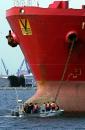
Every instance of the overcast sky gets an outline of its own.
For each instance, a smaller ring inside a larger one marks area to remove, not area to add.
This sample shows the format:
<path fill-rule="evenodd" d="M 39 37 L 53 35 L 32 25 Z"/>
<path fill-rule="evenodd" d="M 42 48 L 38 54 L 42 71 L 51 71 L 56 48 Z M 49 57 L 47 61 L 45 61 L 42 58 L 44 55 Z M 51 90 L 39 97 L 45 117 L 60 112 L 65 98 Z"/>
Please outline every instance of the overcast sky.
<path fill-rule="evenodd" d="M 13 6 L 15 0 L 0 0 L 0 74 L 5 74 L 5 72 L 2 65 L 1 61 L 1 57 L 3 59 L 6 66 L 9 71 L 10 74 L 15 74 L 17 71 L 23 59 L 24 58 L 22 53 L 19 47 L 19 46 L 15 48 L 10 48 L 12 47 L 8 46 L 7 41 L 5 37 L 8 33 L 8 32 L 10 29 L 9 25 L 6 19 L 6 10 L 11 7 Z M 85 0 L 69 0 L 70 2 L 70 7 L 77 8 L 81 8 L 81 5 L 84 4 L 85 4 Z M 50 3 L 55 0 L 38 0 L 40 5 L 40 6 L 47 7 L 49 4 Z"/>

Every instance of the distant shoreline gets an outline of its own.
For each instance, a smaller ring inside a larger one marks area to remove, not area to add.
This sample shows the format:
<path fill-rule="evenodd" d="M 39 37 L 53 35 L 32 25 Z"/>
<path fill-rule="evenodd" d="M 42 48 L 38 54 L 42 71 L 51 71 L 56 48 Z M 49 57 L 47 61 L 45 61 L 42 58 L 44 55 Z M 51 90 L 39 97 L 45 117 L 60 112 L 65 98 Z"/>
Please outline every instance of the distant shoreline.
<path fill-rule="evenodd" d="M 14 89 L 21 90 L 33 90 L 31 89 L 36 90 L 36 87 L 0 87 L 0 90 L 16 90 Z"/>

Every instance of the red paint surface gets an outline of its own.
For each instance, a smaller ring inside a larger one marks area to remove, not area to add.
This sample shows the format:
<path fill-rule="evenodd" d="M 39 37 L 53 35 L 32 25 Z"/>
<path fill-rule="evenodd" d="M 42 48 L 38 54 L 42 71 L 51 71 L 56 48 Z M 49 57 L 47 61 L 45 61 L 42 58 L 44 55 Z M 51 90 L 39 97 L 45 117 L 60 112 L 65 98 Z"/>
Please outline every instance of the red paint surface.
<path fill-rule="evenodd" d="M 73 51 L 65 77 L 64 79 L 67 80 L 69 77 L 69 80 L 85 80 L 85 50 L 85 27 L 82 31 L 82 23 L 85 22 L 85 10 L 61 9 L 46 9 L 33 7 L 33 8 L 26 7 L 22 8 L 25 10 L 25 15 L 20 15 L 19 13 L 20 7 L 18 8 L 14 7 L 7 11 L 7 18 L 10 24 L 12 29 L 18 38 L 19 40 L 20 46 L 26 58 L 29 62 L 32 70 L 35 76 L 36 80 L 44 80 L 42 79 L 49 80 L 61 80 L 62 75 L 64 68 L 68 55 L 68 43 L 66 43 L 66 37 L 67 33 L 73 30 L 77 32 L 79 40 L 78 39 L 77 45 Z M 28 19 L 32 30 L 32 35 L 23 35 L 21 31 L 18 19 Z M 77 78 L 73 78 L 73 75 L 77 75 Z M 75 71 L 77 70 L 78 72 Z"/>
<path fill-rule="evenodd" d="M 70 80 L 68 81 L 73 81 L 72 86 L 68 84 L 64 84 L 67 86 L 63 86 L 63 89 L 60 97 L 59 97 L 62 101 L 59 103 L 64 109 L 68 111 L 73 111 L 71 110 L 77 111 L 77 105 L 78 107 L 78 110 L 83 111 L 85 110 L 85 106 L 82 105 L 85 100 L 81 101 L 83 100 L 81 99 L 85 99 L 83 91 L 84 92 L 85 91 L 84 87 L 79 87 L 83 85 L 79 86 L 78 94 L 77 91 L 77 85 L 74 83 L 77 81 L 85 81 L 85 9 L 65 9 L 49 8 L 43 9 L 45 8 L 33 7 L 14 7 L 6 11 L 7 12 L 6 17 L 13 31 L 16 35 L 19 41 L 21 49 L 26 59 L 29 63 L 33 73 L 36 80 L 36 81 L 40 81 L 45 83 L 49 85 L 42 84 L 44 85 L 37 84 L 38 88 L 38 90 L 36 94 L 33 99 L 34 100 L 41 97 L 43 95 L 47 96 L 48 94 L 54 98 L 55 98 L 55 94 L 57 90 L 57 81 L 60 81 L 62 76 L 69 52 L 69 43 L 66 42 L 66 37 L 68 33 L 72 31 L 77 32 L 78 37 L 78 41 L 77 41 L 75 46 L 73 49 L 72 54 L 63 79 L 65 81 Z M 19 24 L 19 19 L 28 19 L 29 21 L 32 32 L 32 35 L 23 35 Z M 77 98 L 79 99 L 80 105 L 78 106 L 78 105 L 74 103 L 77 102 Z M 24 9 L 24 14 L 20 14 L 20 9 Z M 74 96 L 72 99 L 67 97 L 70 95 L 71 98 L 72 92 Z M 71 107 L 70 101 L 73 105 L 73 107 Z M 51 80 L 52 81 L 52 85 L 50 85 Z M 53 87 L 53 84 L 55 84 L 55 87 Z M 47 94 L 46 90 L 47 88 L 48 92 Z M 53 89 L 53 92 L 50 90 Z M 65 96 L 64 92 L 66 92 Z"/>

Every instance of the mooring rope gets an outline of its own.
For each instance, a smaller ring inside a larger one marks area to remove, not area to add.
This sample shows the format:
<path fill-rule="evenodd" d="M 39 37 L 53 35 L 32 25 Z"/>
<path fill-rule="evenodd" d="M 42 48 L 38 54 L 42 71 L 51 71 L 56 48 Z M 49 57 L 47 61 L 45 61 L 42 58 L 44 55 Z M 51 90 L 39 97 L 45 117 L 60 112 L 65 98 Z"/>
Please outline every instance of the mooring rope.
<path fill-rule="evenodd" d="M 61 79 L 60 84 L 58 88 L 57 93 L 55 97 L 55 103 L 56 101 L 58 96 L 61 88 L 62 86 L 62 82 L 64 79 L 65 74 L 67 70 L 68 65 L 71 57 L 73 48 L 75 41 L 74 39 L 70 48 L 69 52 L 65 65 L 63 73 Z"/>

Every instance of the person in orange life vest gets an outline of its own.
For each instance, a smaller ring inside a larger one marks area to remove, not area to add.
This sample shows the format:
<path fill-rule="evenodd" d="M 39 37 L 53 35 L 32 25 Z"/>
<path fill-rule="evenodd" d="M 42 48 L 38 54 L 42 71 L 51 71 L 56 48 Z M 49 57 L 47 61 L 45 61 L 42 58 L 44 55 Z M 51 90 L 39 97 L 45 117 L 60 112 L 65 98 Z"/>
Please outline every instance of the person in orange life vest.
<path fill-rule="evenodd" d="M 51 104 L 51 109 L 54 110 L 56 109 L 56 103 L 53 101 Z"/>
<path fill-rule="evenodd" d="M 54 110 L 59 110 L 59 106 L 53 101 L 51 104 L 51 109 Z"/>
<path fill-rule="evenodd" d="M 49 102 L 47 102 L 46 105 L 46 111 L 50 111 L 51 110 L 51 106 Z"/>
<path fill-rule="evenodd" d="M 39 111 L 39 107 L 37 103 L 35 103 L 33 109 L 33 113 L 38 113 Z"/>

